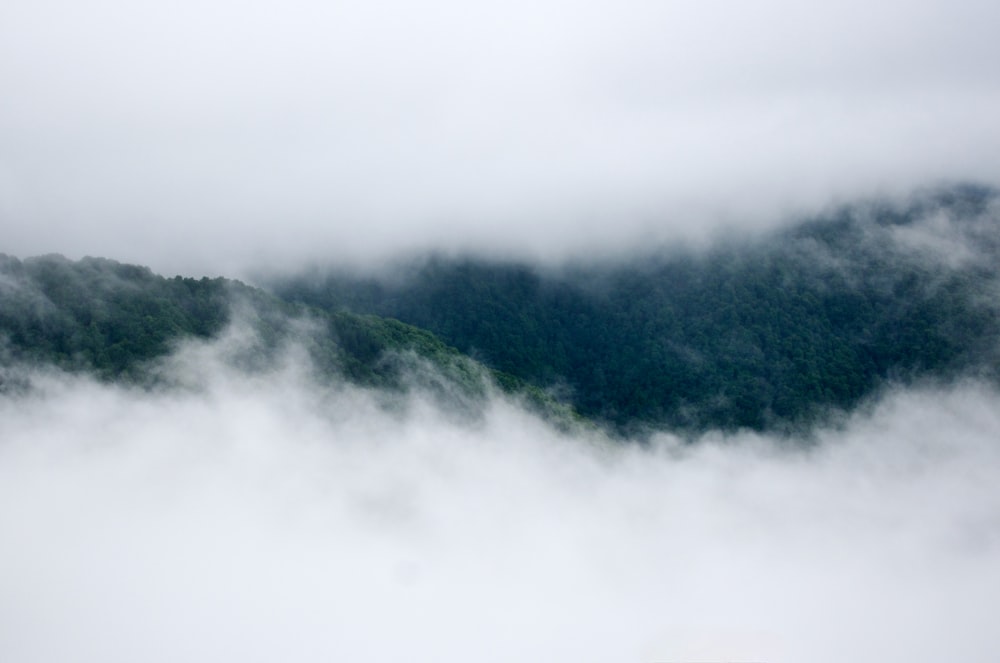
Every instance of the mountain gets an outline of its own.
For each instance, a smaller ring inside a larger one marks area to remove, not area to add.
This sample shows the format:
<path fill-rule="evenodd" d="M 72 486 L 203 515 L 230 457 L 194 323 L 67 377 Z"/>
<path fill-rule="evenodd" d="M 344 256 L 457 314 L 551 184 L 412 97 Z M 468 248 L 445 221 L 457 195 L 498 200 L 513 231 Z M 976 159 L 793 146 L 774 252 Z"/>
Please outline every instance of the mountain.
<path fill-rule="evenodd" d="M 1000 196 L 989 188 L 963 185 L 923 194 L 903 204 L 876 202 L 844 208 L 812 220 L 763 235 L 730 238 L 706 248 L 650 250 L 627 261 L 542 266 L 509 261 L 431 256 L 364 277 L 332 268 L 272 280 L 266 290 L 227 278 L 165 278 L 145 268 L 96 257 L 73 261 L 54 254 L 22 260 L 0 254 L 0 359 L 5 366 L 42 362 L 72 371 L 89 371 L 105 379 L 152 385 L 163 378 L 157 365 L 186 339 L 217 339 L 235 324 L 251 331 L 248 341 L 234 346 L 228 359 L 246 371 L 271 369 L 292 344 L 305 349 L 317 380 L 342 381 L 396 393 L 418 386 L 459 411 L 482 403 L 493 386 L 515 394 L 551 419 L 570 426 L 587 418 L 626 435 L 653 427 L 698 433 L 707 429 L 800 430 L 864 402 L 889 383 L 1000 378 Z"/>
<path fill-rule="evenodd" d="M 227 278 L 165 278 L 144 267 L 91 257 L 74 262 L 56 254 L 20 260 L 0 253 L 0 361 L 3 365 L 48 364 L 65 370 L 91 372 L 104 379 L 151 385 L 163 378 L 157 364 L 185 341 L 218 339 L 232 323 L 250 329 L 249 341 L 235 344 L 227 358 L 242 370 L 255 371 L 271 369 L 291 343 L 306 348 L 315 377 L 324 382 L 344 381 L 389 392 L 418 387 L 460 411 L 482 403 L 492 385 L 519 397 L 529 406 L 561 426 L 582 422 L 567 406 L 558 403 L 523 380 L 488 369 L 440 341 L 435 335 L 397 320 L 343 311 L 326 312 L 300 304 L 287 303 L 260 289 Z"/>
<path fill-rule="evenodd" d="M 958 185 L 922 194 L 904 203 L 878 201 L 856 205 L 769 234 L 724 240 L 706 249 L 650 251 L 631 260 L 597 265 L 580 262 L 550 269 L 518 262 L 436 256 L 400 264 L 378 276 L 361 277 L 332 268 L 276 280 L 271 288 L 279 297 L 323 309 L 389 316 L 427 330 L 489 366 L 558 394 L 584 415 L 627 431 L 651 425 L 696 431 L 712 428 L 757 430 L 807 426 L 831 412 L 855 407 L 888 383 L 959 379 L 968 376 L 995 380 L 1000 373 L 1000 317 L 998 313 L 1000 249 L 1000 205 L 996 191 L 975 185 Z"/>

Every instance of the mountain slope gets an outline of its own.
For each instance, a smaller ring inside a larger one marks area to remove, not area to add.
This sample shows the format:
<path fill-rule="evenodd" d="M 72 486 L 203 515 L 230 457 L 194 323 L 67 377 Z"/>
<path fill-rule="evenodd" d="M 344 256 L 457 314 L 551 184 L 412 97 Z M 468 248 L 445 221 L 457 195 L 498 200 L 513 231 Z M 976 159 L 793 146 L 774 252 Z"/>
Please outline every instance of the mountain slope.
<path fill-rule="evenodd" d="M 347 310 L 390 316 L 427 329 L 492 367 L 562 393 L 582 413 L 624 428 L 649 424 L 683 429 L 728 428 L 760 429 L 807 424 L 831 408 L 852 408 L 891 380 L 950 379 L 969 374 L 994 377 L 998 374 L 1000 227 L 996 193 L 980 186 L 957 186 L 924 195 L 905 204 L 874 203 L 856 206 L 770 235 L 718 244 L 703 252 L 664 251 L 616 265 L 574 265 L 552 270 L 521 263 L 433 257 L 379 278 L 363 278 L 335 271 L 284 279 L 273 286 L 278 295 L 332 311 Z"/>
<path fill-rule="evenodd" d="M 74 262 L 56 254 L 22 260 L 0 254 L 0 358 L 3 364 L 51 364 L 66 370 L 94 372 L 105 379 L 149 384 L 160 378 L 156 364 L 188 339 L 217 339 L 233 322 L 249 327 L 251 340 L 235 347 L 228 358 L 246 370 L 267 370 L 291 343 L 306 348 L 315 377 L 322 381 L 344 381 L 391 391 L 417 387 L 461 409 L 483 403 L 491 384 L 520 397 L 535 410 L 564 426 L 581 420 L 572 411 L 516 377 L 489 370 L 440 341 L 433 334 L 396 320 L 341 311 L 325 312 L 297 304 L 290 304 L 258 289 L 230 279 L 163 278 L 146 268 L 93 257 Z"/>

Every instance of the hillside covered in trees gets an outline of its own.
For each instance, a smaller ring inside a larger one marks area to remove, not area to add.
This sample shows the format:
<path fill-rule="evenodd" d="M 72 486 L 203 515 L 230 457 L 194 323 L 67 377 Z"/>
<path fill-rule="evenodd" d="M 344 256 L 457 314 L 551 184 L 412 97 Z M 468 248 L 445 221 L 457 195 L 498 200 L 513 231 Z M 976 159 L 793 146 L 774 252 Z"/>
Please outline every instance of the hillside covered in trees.
<path fill-rule="evenodd" d="M 250 339 L 231 349 L 229 359 L 242 370 L 259 371 L 273 367 L 292 343 L 306 348 L 315 379 L 329 383 L 342 381 L 392 392 L 418 387 L 451 405 L 470 406 L 483 400 L 491 383 L 521 398 L 527 405 L 561 426 L 578 421 L 578 415 L 521 379 L 488 369 L 451 348 L 430 333 L 396 320 L 341 311 L 326 312 L 286 301 L 238 281 L 221 278 L 164 278 L 146 268 L 95 257 L 72 261 L 56 254 L 22 260 L 0 254 L 0 366 L 48 364 L 64 370 L 90 372 L 104 379 L 151 386 L 161 377 L 156 364 L 188 339 L 217 339 L 233 321 L 250 330 Z M 0 390 L 5 386 L 0 372 Z"/>
<path fill-rule="evenodd" d="M 437 256 L 402 264 L 378 277 L 361 277 L 332 268 L 278 281 L 273 289 L 280 297 L 332 311 L 351 311 L 392 317 L 428 330 L 491 367 L 549 389 L 586 415 L 624 429 L 650 425 L 692 430 L 749 428 L 758 430 L 808 424 L 827 411 L 854 407 L 889 382 L 954 379 L 968 375 L 995 380 L 999 372 L 1000 216 L 996 192 L 976 186 L 957 186 L 925 195 L 905 204 L 874 203 L 852 207 L 762 236 L 720 242 L 705 250 L 667 250 L 599 266 L 583 263 L 544 268 L 524 263 Z"/>
<path fill-rule="evenodd" d="M 887 384 L 972 377 L 997 381 L 1000 372 L 1000 217 L 996 192 L 966 185 L 936 192 L 904 205 L 874 204 L 854 207 L 764 235 L 732 239 L 701 249 L 651 251 L 626 261 L 542 266 L 507 261 L 431 256 L 364 277 L 331 268 L 272 281 L 268 291 L 233 280 L 158 276 L 146 268 L 94 257 L 73 261 L 57 255 L 20 259 L 0 254 L 0 360 L 6 365 L 44 362 L 66 370 L 94 372 L 104 379 L 146 383 L 156 379 L 155 365 L 184 339 L 215 339 L 236 319 L 253 331 L 253 342 L 234 353 L 234 361 L 251 370 L 266 369 L 293 341 L 306 349 L 317 378 L 398 390 L 416 381 L 451 397 L 483 398 L 488 382 L 523 396 L 542 411 L 568 422 L 579 414 L 623 433 L 661 426 L 680 431 L 793 429 L 814 424 L 829 412 L 853 408 Z"/>

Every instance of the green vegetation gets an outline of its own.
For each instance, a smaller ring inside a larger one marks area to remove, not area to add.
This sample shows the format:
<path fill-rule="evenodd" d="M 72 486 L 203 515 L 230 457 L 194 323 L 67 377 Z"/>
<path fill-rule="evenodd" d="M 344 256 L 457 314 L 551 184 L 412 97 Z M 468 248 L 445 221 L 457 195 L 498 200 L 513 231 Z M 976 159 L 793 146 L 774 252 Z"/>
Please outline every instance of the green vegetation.
<path fill-rule="evenodd" d="M 807 424 L 831 408 L 852 408 L 889 380 L 946 379 L 971 373 L 995 377 L 998 373 L 997 267 L 1000 263 L 1000 227 L 991 211 L 992 191 L 964 186 L 929 196 L 904 208 L 874 205 L 852 209 L 762 238 L 716 246 L 709 251 L 652 255 L 627 265 L 595 267 L 585 265 L 547 271 L 523 264 L 433 258 L 382 281 L 335 273 L 286 280 L 275 287 L 280 296 L 332 311 L 349 310 L 394 317 L 427 330 L 495 369 L 540 386 L 555 386 L 580 413 L 624 429 L 650 424 L 693 430 L 709 428 L 777 428 Z"/>
<path fill-rule="evenodd" d="M 0 333 L 6 337 L 6 351 L 13 359 L 49 361 L 67 369 L 89 368 L 108 378 L 132 375 L 141 362 L 165 354 L 170 348 L 171 341 L 182 335 L 208 337 L 217 333 L 229 319 L 229 288 L 224 279 L 167 279 L 154 275 L 149 269 L 101 259 L 88 258 L 75 262 L 53 255 L 21 261 L 0 254 Z"/>
<path fill-rule="evenodd" d="M 236 316 L 253 330 L 253 341 L 238 348 L 229 358 L 248 371 L 272 367 L 282 348 L 295 341 L 307 349 L 318 380 L 346 380 L 362 386 L 398 391 L 417 386 L 444 402 L 463 408 L 483 403 L 491 384 L 523 398 L 535 410 L 559 423 L 570 425 L 578 419 L 571 409 L 552 400 L 523 380 L 491 371 L 449 346 L 430 333 L 396 320 L 341 311 L 327 312 L 288 302 L 237 281 L 222 279 L 163 278 L 144 268 L 104 259 L 86 258 L 75 262 L 54 254 L 20 261 L 0 253 L 0 363 L 48 363 L 69 371 L 89 371 L 106 380 L 124 380 L 142 384 L 158 380 L 157 372 L 148 370 L 186 338 L 215 339 Z"/>
<path fill-rule="evenodd" d="M 394 320 L 342 312 L 326 313 L 286 303 L 263 291 L 229 279 L 163 278 L 148 269 L 104 259 L 86 258 L 75 263 L 55 254 L 23 261 L 0 255 L 0 331 L 5 339 L 7 360 L 48 362 L 69 370 L 90 370 L 107 379 L 143 379 L 149 362 L 168 354 L 179 340 L 192 337 L 207 339 L 217 336 L 238 312 L 255 333 L 254 355 L 241 357 L 245 364 L 266 364 L 278 347 L 293 336 L 305 343 L 324 372 L 340 374 L 358 383 L 388 387 L 398 376 L 400 368 L 388 359 L 390 352 L 408 353 L 458 374 L 463 370 L 472 382 L 473 363 L 460 367 L 462 356 L 429 333 Z"/>
<path fill-rule="evenodd" d="M 7 362 L 47 362 L 68 370 L 90 370 L 103 378 L 141 382 L 152 379 L 149 367 L 186 338 L 216 338 L 236 317 L 252 328 L 255 341 L 233 358 L 247 369 L 266 369 L 293 340 L 307 349 L 320 379 L 341 380 L 392 391 L 417 386 L 462 408 L 484 402 L 491 385 L 518 396 L 530 406 L 566 426 L 579 424 L 581 415 L 626 432 L 648 426 L 668 426 L 683 432 L 719 428 L 777 429 L 812 425 L 822 413 L 854 407 L 889 382 L 1000 376 L 1000 230 L 993 191 L 958 186 L 902 207 L 872 205 L 845 210 L 794 228 L 697 252 L 661 252 L 618 265 L 578 265 L 546 270 L 523 264 L 433 257 L 381 280 L 334 272 L 288 279 L 274 286 L 274 294 L 228 279 L 163 278 L 144 268 L 91 257 L 75 262 L 56 255 L 20 260 L 0 254 L 0 358 Z"/>

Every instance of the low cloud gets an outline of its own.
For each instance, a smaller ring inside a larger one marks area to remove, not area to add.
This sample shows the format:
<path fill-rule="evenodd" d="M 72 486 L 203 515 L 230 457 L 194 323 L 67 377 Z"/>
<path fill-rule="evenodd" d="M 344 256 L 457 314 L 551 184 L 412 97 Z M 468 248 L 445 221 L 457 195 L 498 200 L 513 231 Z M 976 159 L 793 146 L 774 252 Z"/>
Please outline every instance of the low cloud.
<path fill-rule="evenodd" d="M 354 3 L 182 1 L 165 8 L 141 2 L 41 0 L 4 7 L 0 16 L 0 80 L 8 97 L 0 112 L 0 215 L 7 253 L 101 255 L 152 265 L 156 271 L 217 274 L 323 258 L 362 263 L 413 250 L 436 249 L 503 253 L 544 260 L 623 250 L 655 240 L 702 240 L 728 227 L 761 228 L 834 202 L 882 193 L 897 194 L 944 179 L 1000 182 L 996 117 L 1000 115 L 1000 90 L 993 65 L 1000 57 L 992 28 L 1000 18 L 995 2 L 843 2 L 824 7 L 774 0 L 739 6 L 709 2 L 516 2 L 494 7 L 440 0 L 415 6 L 397 2 Z"/>
<path fill-rule="evenodd" d="M 32 389 L 9 391 L 0 400 L 0 652 L 10 661 L 334 660 L 741 660 L 792 661 L 992 659 L 998 643 L 992 618 L 1000 585 L 1000 498 L 994 482 L 1000 467 L 1000 394 L 978 383 L 892 393 L 835 429 L 819 431 L 810 445 L 752 435 L 712 436 L 686 446 L 665 432 L 644 443 L 612 443 L 596 434 L 562 434 L 507 400 L 494 398 L 481 419 L 457 421 L 417 393 L 390 408 L 375 393 L 347 386 L 317 386 L 295 359 L 269 374 L 240 374 L 204 344 L 185 349 L 166 371 L 179 372 L 173 390 L 139 390 L 56 374 L 32 373 Z"/>

